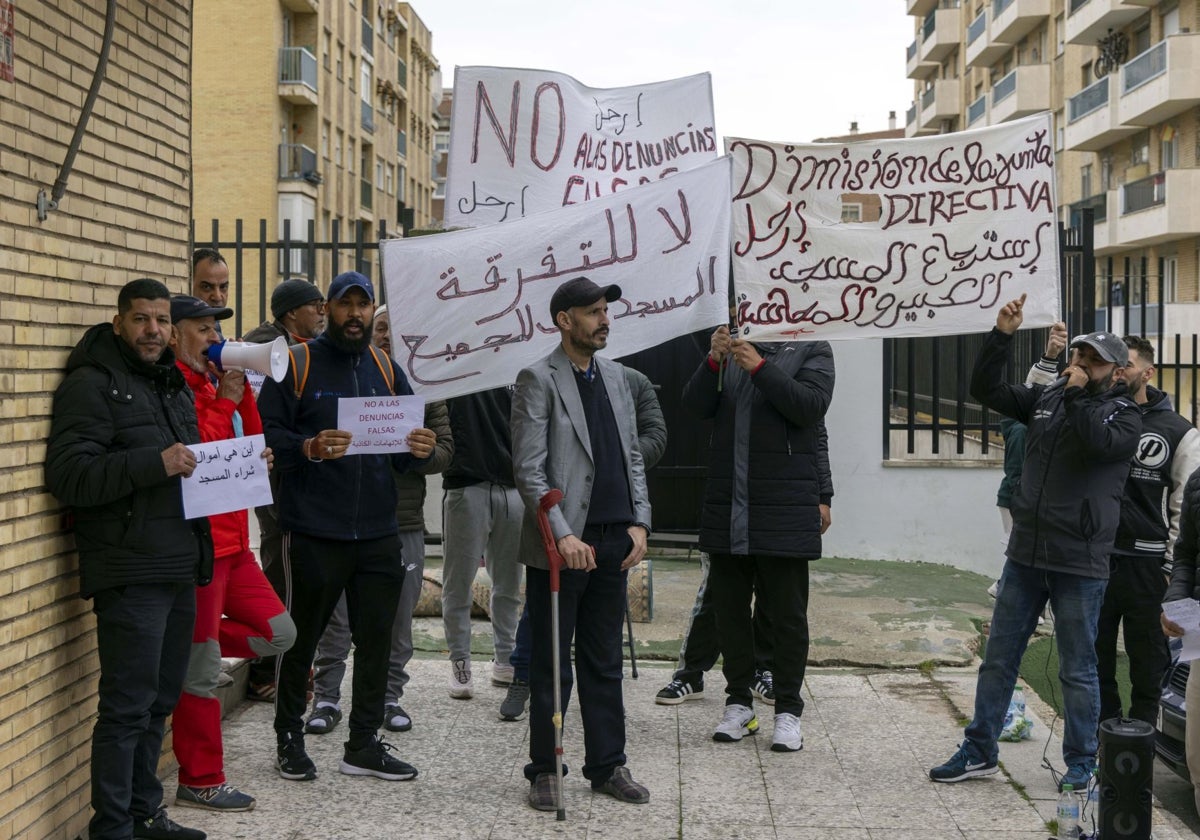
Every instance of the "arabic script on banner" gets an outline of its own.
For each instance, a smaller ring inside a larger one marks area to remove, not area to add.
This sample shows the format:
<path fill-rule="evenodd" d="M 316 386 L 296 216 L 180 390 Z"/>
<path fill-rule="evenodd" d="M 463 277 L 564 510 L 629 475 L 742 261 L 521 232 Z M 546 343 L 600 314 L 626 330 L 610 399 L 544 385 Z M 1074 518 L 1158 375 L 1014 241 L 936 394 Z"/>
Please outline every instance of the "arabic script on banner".
<path fill-rule="evenodd" d="M 612 196 L 499 225 L 382 242 L 383 270 L 389 299 L 405 303 L 389 311 L 395 356 L 416 392 L 430 399 L 442 399 L 514 383 L 520 370 L 550 352 L 560 338 L 549 312 L 550 297 L 559 285 L 582 274 L 600 285 L 619 284 L 623 296 L 609 305 L 611 328 L 605 356 L 622 356 L 728 320 L 729 158 L 722 158 L 707 165 Z"/>
<path fill-rule="evenodd" d="M 262 455 L 265 448 L 264 436 L 260 434 L 245 437 L 188 445 L 196 460 L 196 467 L 191 476 L 182 479 L 182 495 L 185 518 L 192 519 L 272 504 L 267 464 Z"/>
<path fill-rule="evenodd" d="M 456 67 L 445 201 L 445 220 L 447 227 L 475 227 L 511 220 L 609 195 L 627 187 L 642 185 L 712 161 L 717 155 L 710 76 L 706 73 L 679 79 L 613 89 L 588 88 L 567 75 L 550 71 L 491 67 Z"/>
<path fill-rule="evenodd" d="M 727 144 L 733 160 L 733 255 L 739 334 L 759 340 L 824 339 L 917 336 L 985 331 L 994 325 L 997 307 L 1026 293 L 1025 326 L 1044 326 L 1059 319 L 1059 276 L 1051 124 L 1048 113 L 993 127 L 925 138 L 844 144 L 782 144 L 731 138 Z"/>

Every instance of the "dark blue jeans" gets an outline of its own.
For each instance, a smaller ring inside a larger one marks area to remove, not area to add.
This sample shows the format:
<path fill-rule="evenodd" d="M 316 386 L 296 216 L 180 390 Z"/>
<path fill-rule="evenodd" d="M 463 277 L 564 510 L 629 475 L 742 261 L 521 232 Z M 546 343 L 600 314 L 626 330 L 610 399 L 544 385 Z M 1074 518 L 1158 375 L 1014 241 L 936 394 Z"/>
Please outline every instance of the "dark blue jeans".
<path fill-rule="evenodd" d="M 1023 565 L 1009 560 L 1005 565 L 998 588 L 985 657 L 977 678 L 974 718 L 966 729 L 965 736 L 978 757 L 990 760 L 998 759 L 998 739 L 1013 691 L 1021 659 L 1047 601 L 1052 606 L 1065 720 L 1062 754 L 1067 767 L 1082 763 L 1094 768 L 1098 743 L 1099 697 L 1095 644 L 1098 619 L 1108 581 Z"/>
<path fill-rule="evenodd" d="M 597 566 L 592 572 L 563 569 L 560 576 L 559 623 L 562 710 L 565 716 L 572 688 L 571 643 L 575 643 L 575 672 L 579 685 L 579 700 L 584 732 L 585 758 L 582 773 L 596 787 L 607 781 L 616 767 L 625 765 L 625 719 L 622 690 L 622 630 L 625 611 L 626 572 L 619 567 L 633 545 L 625 527 L 613 525 L 597 531 L 586 529 L 582 539 L 595 548 Z M 526 593 L 531 637 L 530 700 L 530 761 L 524 768 L 524 776 L 532 782 L 538 774 L 555 772 L 553 709 L 553 666 L 549 571 L 527 568 Z"/>
<path fill-rule="evenodd" d="M 91 794 L 94 813 L 89 826 L 90 840 L 130 840 L 134 821 L 155 815 L 163 802 L 163 789 L 157 773 L 166 719 L 179 699 L 187 669 L 195 616 L 195 587 L 190 583 L 128 585 L 99 591 L 94 595 L 93 608 L 97 623 L 97 643 L 100 666 L 98 715 L 93 734 L 91 760 Z"/>

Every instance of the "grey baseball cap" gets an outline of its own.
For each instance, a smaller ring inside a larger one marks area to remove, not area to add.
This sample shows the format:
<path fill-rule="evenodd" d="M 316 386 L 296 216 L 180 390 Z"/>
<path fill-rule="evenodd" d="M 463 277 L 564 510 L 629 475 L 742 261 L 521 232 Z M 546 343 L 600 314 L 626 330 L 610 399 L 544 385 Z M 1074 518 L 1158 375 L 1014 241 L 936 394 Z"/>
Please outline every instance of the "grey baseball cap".
<path fill-rule="evenodd" d="M 1079 336 L 1072 340 L 1069 346 L 1073 349 L 1084 344 L 1091 346 L 1104 360 L 1122 367 L 1126 366 L 1129 360 L 1128 348 L 1122 339 L 1112 333 L 1104 332 L 1096 332 Z"/>

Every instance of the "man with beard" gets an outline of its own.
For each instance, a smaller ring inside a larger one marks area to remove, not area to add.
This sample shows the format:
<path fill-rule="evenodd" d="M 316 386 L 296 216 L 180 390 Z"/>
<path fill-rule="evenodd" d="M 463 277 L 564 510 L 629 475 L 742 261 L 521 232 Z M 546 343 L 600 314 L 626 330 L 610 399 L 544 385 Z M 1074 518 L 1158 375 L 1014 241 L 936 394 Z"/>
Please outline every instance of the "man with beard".
<path fill-rule="evenodd" d="M 167 817 L 157 770 L 166 719 L 178 700 L 184 681 L 196 607 L 195 588 L 211 578 L 211 543 L 207 519 L 184 520 L 180 477 L 192 475 L 197 461 L 187 445 L 200 442 L 192 397 L 167 345 L 172 328 L 168 288 L 154 279 L 137 279 L 125 285 L 118 294 L 116 318 L 89 329 L 69 356 L 66 376 L 56 392 L 45 464 L 46 486 L 63 505 L 71 507 L 79 556 L 80 596 L 93 599 L 99 667 L 98 706 L 91 751 L 91 804 L 95 812 L 87 835 L 94 840 L 141 838 L 204 840 L 205 832 L 180 827 Z"/>
<path fill-rule="evenodd" d="M 974 717 L 957 752 L 945 763 L 929 770 L 933 782 L 957 782 L 998 772 L 998 741 L 1025 647 L 1048 600 L 1053 610 L 1065 715 L 1063 756 L 1067 769 L 1060 782 L 1084 790 L 1096 766 L 1099 693 L 1095 640 L 1129 466 L 1142 432 L 1142 413 L 1115 374 L 1129 363 L 1127 345 L 1111 333 L 1094 332 L 1071 341 L 1071 359 L 1062 376 L 1051 385 L 1014 386 L 1004 381 L 1005 368 L 1011 359 L 1012 337 L 1022 323 L 1025 295 L 1002 306 L 994 328 L 982 346 L 972 375 L 971 394 L 984 405 L 1028 426 L 1022 481 L 1012 501 L 1013 526 L 996 597 L 986 654 L 977 678 Z"/>
<path fill-rule="evenodd" d="M 550 313 L 560 333 L 560 344 L 548 356 L 519 373 L 512 402 L 511 430 L 514 476 L 525 507 L 518 555 L 527 568 L 526 592 L 532 639 L 530 682 L 530 760 L 523 773 L 531 785 L 528 801 L 537 810 L 556 810 L 555 741 L 552 718 L 553 670 L 549 564 L 536 520 L 541 500 L 552 487 L 563 491 L 564 499 L 548 511 L 551 530 L 565 565 L 560 575 L 559 632 L 562 700 L 565 712 L 572 686 L 570 653 L 573 640 L 586 752 L 582 772 L 595 791 L 635 805 L 649 802 L 649 791 L 633 779 L 626 765 L 621 640 L 627 570 L 643 560 L 649 534 L 650 508 L 630 389 L 621 364 L 594 355 L 606 346 L 609 332 L 608 302 L 621 298 L 617 285 L 601 287 L 583 276 L 564 282 L 551 297 Z"/>
<path fill-rule="evenodd" d="M 259 405 L 267 442 L 273 451 L 280 478 L 276 506 L 283 535 L 282 558 L 288 583 L 286 603 L 297 625 L 296 645 L 279 657 L 275 722 L 278 772 L 287 780 L 315 780 L 317 768 L 305 751 L 303 733 L 307 678 L 317 644 L 341 595 L 345 593 L 352 636 L 357 651 L 348 739 L 339 771 L 394 781 L 415 778 L 417 769 L 389 754 L 392 748 L 376 735 L 383 721 L 391 632 L 405 576 L 396 518 L 397 495 L 391 470 L 403 471 L 428 459 L 437 443 L 434 431 L 417 428 L 406 437 L 410 453 L 386 455 L 362 454 L 346 457 L 353 435 L 337 428 L 339 398 L 413 394 L 407 380 L 395 362 L 370 344 L 375 299 L 371 280 L 353 270 L 337 276 L 329 287 L 326 333 L 293 349 L 294 364 L 283 382 L 265 381 Z"/>

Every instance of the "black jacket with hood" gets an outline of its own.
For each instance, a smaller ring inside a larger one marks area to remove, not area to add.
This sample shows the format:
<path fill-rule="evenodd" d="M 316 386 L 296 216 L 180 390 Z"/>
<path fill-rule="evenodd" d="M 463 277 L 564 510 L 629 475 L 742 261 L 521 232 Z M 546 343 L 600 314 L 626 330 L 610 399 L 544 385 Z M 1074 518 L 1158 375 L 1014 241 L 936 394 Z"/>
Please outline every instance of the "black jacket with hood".
<path fill-rule="evenodd" d="M 106 321 L 89 329 L 68 357 L 67 376 L 55 392 L 52 424 L 45 464 L 46 483 L 51 493 L 62 503 L 73 508 L 74 530 L 79 555 L 82 597 L 90 597 L 99 590 L 130 584 L 185 582 L 207 583 L 211 576 L 211 539 L 206 518 L 184 520 L 179 476 L 167 477 L 161 453 L 175 443 L 194 444 L 200 441 L 192 395 L 168 348 L 157 364 L 144 364 Z"/>

